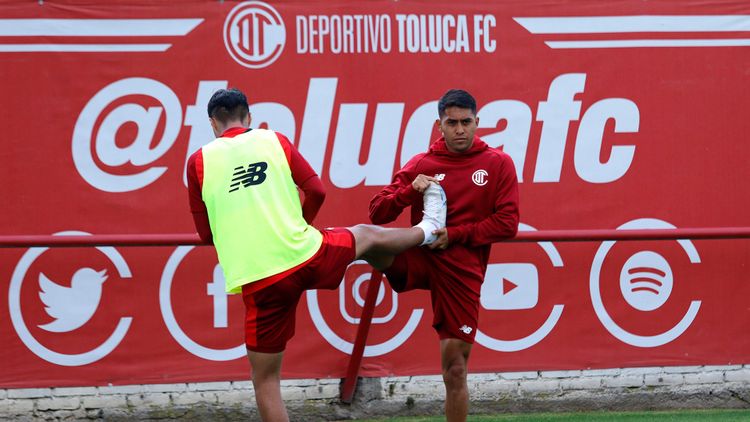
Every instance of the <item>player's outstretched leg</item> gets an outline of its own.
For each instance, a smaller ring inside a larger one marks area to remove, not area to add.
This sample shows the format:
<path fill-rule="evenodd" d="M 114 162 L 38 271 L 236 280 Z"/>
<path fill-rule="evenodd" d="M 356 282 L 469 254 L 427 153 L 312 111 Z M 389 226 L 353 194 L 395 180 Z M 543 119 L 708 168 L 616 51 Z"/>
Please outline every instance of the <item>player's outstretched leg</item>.
<path fill-rule="evenodd" d="M 377 269 L 382 270 L 390 266 L 394 256 L 412 247 L 420 245 L 424 241 L 426 234 L 422 228 L 416 226 L 408 229 L 386 228 L 375 225 L 361 224 L 348 229 L 353 233 L 355 238 L 356 250 L 355 254 L 357 259 L 364 259 L 371 265 Z"/>
<path fill-rule="evenodd" d="M 362 224 L 349 228 L 355 237 L 356 249 L 356 258 L 366 259 L 373 267 L 383 270 L 391 265 L 394 256 L 414 246 L 430 244 L 437 238 L 432 232 L 444 227 L 447 213 L 447 203 L 444 191 L 439 185 L 432 183 L 424 193 L 424 215 L 422 221 L 413 227 L 408 229 L 383 228 L 379 226 Z"/>

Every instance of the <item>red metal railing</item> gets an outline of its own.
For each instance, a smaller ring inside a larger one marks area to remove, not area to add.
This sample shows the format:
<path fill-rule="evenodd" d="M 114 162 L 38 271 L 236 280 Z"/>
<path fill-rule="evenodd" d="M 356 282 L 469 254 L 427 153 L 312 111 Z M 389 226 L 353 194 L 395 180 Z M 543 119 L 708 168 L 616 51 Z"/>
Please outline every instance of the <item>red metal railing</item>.
<path fill-rule="evenodd" d="M 0 247 L 9 248 L 40 247 L 79 247 L 102 246 L 165 246 L 198 245 L 203 243 L 197 234 L 105 234 L 103 235 L 62 235 L 58 236 L 44 235 L 22 235 L 0 236 Z"/>
<path fill-rule="evenodd" d="M 610 240 L 662 240 L 685 239 L 725 239 L 750 238 L 750 227 L 728 227 L 724 228 L 690 228 L 668 229 L 632 229 L 610 230 L 548 230 L 519 232 L 517 236 L 503 242 L 538 242 L 542 241 L 571 242 Z M 12 235 L 0 236 L 0 248 L 47 247 L 121 246 L 166 246 L 197 245 L 204 244 L 196 234 L 106 234 L 104 235 L 66 235 L 62 236 L 40 235 Z"/>
<path fill-rule="evenodd" d="M 721 228 L 639 229 L 603 230 L 551 230 L 519 232 L 517 236 L 503 242 L 540 242 L 544 241 L 569 242 L 615 240 L 619 241 L 697 239 L 731 239 L 750 238 L 750 227 L 727 227 Z M 0 248 L 51 247 L 131 246 L 165 246 L 198 245 L 204 244 L 196 234 L 139 234 L 109 235 L 63 235 L 59 236 L 41 235 L 28 235 L 0 236 Z M 354 395 L 360 367 L 373 314 L 377 295 L 382 279 L 382 274 L 374 269 L 372 273 L 352 353 L 341 392 L 341 400 L 346 403 L 351 403 Z"/>

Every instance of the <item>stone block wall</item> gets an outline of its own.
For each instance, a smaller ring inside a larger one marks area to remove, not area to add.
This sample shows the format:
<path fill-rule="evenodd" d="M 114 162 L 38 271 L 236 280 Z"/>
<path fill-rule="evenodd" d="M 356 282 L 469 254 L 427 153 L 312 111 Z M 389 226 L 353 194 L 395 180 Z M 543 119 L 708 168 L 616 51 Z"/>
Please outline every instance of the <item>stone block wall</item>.
<path fill-rule="evenodd" d="M 469 374 L 472 413 L 515 413 L 540 411 L 612 410 L 696 408 L 750 408 L 750 364 L 745 365 L 657 367 L 560 371 L 539 371 Z M 28 421 L 47 420 L 259 420 L 251 381 L 225 382 L 58 388 L 0 389 L 0 420 Z M 341 379 L 306 379 L 286 380 L 282 381 L 282 394 L 293 420 L 305 421 L 354 419 L 412 415 L 433 415 L 442 413 L 444 392 L 441 376 L 403 376 L 399 377 L 363 378 L 359 380 L 354 402 L 348 405 L 339 401 Z"/>

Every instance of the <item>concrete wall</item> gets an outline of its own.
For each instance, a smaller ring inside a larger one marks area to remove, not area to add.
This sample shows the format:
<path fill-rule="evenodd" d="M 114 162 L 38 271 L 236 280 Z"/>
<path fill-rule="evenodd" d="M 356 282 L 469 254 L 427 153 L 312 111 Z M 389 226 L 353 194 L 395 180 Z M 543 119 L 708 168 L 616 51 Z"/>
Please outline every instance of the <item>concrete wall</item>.
<path fill-rule="evenodd" d="M 470 374 L 471 413 L 481 413 L 584 410 L 667 409 L 682 408 L 750 408 L 750 364 L 723 366 L 650 367 L 618 369 Z M 253 389 L 249 381 L 236 382 L 190 383 L 95 387 L 14 389 L 0 389 L 0 420 L 171 420 L 258 420 Z M 400 415 L 433 415 L 442 413 L 444 393 L 441 376 L 360 378 L 354 402 L 349 406 L 338 401 L 341 379 L 307 379 L 282 381 L 282 392 L 293 420 L 305 421 L 371 418 Z"/>

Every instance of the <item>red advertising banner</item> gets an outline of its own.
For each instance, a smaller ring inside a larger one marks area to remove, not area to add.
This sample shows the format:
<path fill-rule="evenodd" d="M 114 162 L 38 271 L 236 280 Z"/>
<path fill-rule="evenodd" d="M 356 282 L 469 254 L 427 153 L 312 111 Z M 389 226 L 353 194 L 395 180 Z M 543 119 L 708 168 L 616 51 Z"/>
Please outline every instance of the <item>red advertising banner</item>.
<path fill-rule="evenodd" d="M 469 90 L 478 100 L 479 136 L 514 159 L 520 181 L 522 230 L 748 226 L 750 133 L 750 4 L 744 1 L 589 1 L 457 2 L 408 1 L 328 2 L 119 2 L 97 5 L 69 2 L 6 1 L 0 9 L 0 123 L 6 140 L 0 152 L 2 211 L 0 234 L 190 233 L 194 230 L 188 207 L 184 170 L 188 154 L 213 139 L 206 113 L 207 100 L 216 89 L 235 86 L 248 93 L 254 127 L 270 127 L 287 135 L 324 180 L 329 195 L 315 223 L 319 228 L 367 223 L 368 202 L 406 161 L 435 139 L 436 100 L 449 88 Z M 482 291 L 480 322 L 469 368 L 473 372 L 750 363 L 749 244 L 746 240 L 683 240 L 676 241 L 495 244 Z M 243 307 L 239 297 L 224 294 L 222 273 L 212 247 L 11 248 L 0 251 L 1 309 L 0 387 L 27 387 L 152 383 L 247 379 L 249 375 L 242 335 Z M 298 307 L 296 335 L 285 354 L 284 377 L 342 377 L 352 346 L 371 268 L 354 262 L 337 291 L 309 291 Z M 379 295 L 364 361 L 364 376 L 439 374 L 439 353 L 427 291 L 396 295 L 386 284 Z M 409 224 L 404 215 L 395 225 Z"/>

